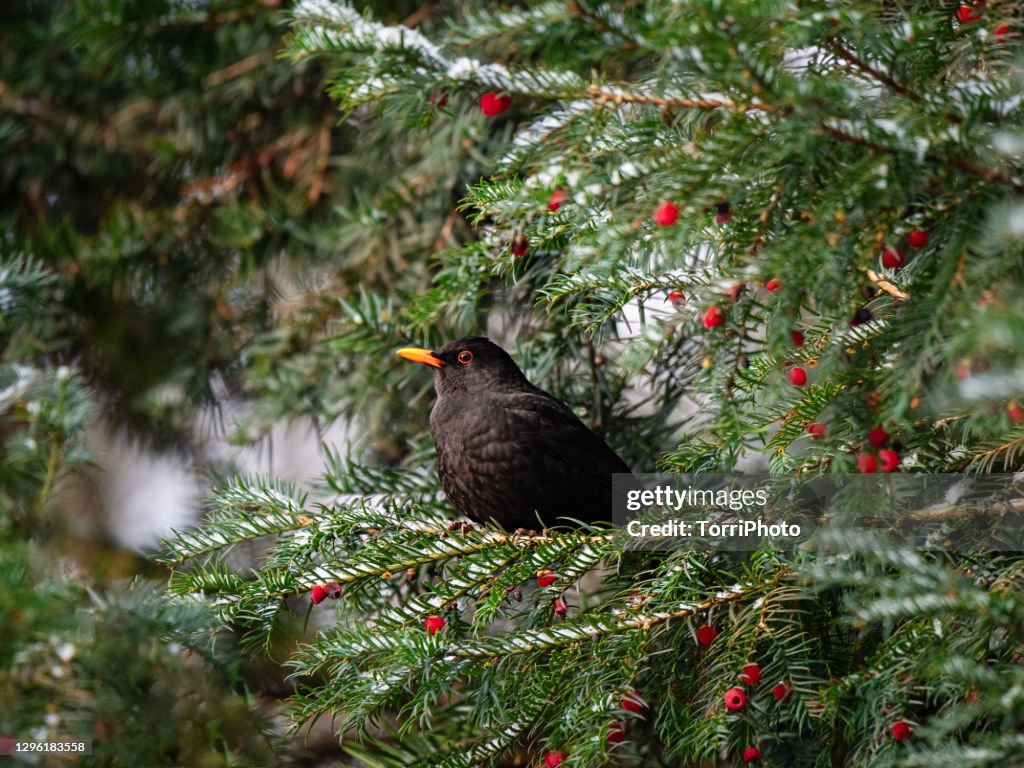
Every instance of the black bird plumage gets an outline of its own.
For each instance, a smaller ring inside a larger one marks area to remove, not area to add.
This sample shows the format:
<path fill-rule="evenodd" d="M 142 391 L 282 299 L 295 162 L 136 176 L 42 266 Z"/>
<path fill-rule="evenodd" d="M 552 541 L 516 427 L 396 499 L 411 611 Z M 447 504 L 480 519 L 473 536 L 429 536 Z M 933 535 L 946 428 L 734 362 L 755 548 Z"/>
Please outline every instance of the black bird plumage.
<path fill-rule="evenodd" d="M 611 520 L 612 474 L 631 472 L 619 456 L 560 400 L 529 382 L 508 353 L 485 337 L 469 337 L 449 342 L 437 350 L 402 349 L 399 355 L 433 367 L 437 399 L 429 419 L 437 454 L 437 469 L 445 494 L 461 513 L 477 521 L 494 521 L 508 530 L 538 528 L 539 520 L 548 525 L 573 523 L 558 518 L 570 518 L 587 523 Z"/>

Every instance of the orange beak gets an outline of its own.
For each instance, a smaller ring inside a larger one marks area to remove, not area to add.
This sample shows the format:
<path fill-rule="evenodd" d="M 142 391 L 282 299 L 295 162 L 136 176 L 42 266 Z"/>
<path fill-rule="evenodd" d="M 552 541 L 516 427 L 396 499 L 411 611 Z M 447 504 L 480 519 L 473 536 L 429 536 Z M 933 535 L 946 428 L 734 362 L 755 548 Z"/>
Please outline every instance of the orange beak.
<path fill-rule="evenodd" d="M 438 368 L 445 364 L 440 358 L 435 357 L 430 350 L 419 348 L 404 348 L 397 350 L 397 355 L 414 362 Z"/>

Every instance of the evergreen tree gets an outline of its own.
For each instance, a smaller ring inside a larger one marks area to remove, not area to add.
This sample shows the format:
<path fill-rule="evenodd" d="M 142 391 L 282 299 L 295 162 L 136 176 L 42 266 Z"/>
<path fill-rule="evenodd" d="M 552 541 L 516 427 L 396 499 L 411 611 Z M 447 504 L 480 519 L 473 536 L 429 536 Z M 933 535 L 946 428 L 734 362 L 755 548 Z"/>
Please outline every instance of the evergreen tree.
<path fill-rule="evenodd" d="M 433 287 L 423 295 L 373 294 L 333 315 L 334 329 L 296 357 L 346 356 L 375 380 L 374 397 L 408 401 L 422 424 L 426 378 L 388 358 L 400 334 L 425 342 L 495 328 L 529 374 L 574 405 L 638 470 L 727 471 L 749 456 L 764 455 L 773 474 L 803 477 L 869 470 L 928 473 L 1020 470 L 1024 345 L 1019 15 L 1012 4 L 697 2 L 634 4 L 540 3 L 503 9 L 480 4 L 414 29 L 386 25 L 341 2 L 307 0 L 297 5 L 290 49 L 296 62 L 325 61 L 340 108 L 370 130 L 415 146 L 452 128 L 488 169 L 462 202 L 476 239 L 437 253 Z M 211 524 L 168 543 L 175 593 L 207 595 L 225 620 L 246 624 L 254 639 L 267 636 L 284 610 L 300 610 L 309 589 L 335 580 L 345 591 L 330 614 L 334 623 L 290 659 L 301 688 L 293 700 L 296 724 L 328 714 L 342 732 L 399 717 L 390 764 L 486 765 L 519 748 L 546 765 L 683 764 L 983 765 L 1020 764 L 1020 555 L 910 553 L 863 540 L 857 554 L 757 552 L 739 558 L 685 550 L 626 558 L 608 533 L 569 531 L 527 539 L 492 530 L 449 532 L 450 509 L 438 498 L 423 437 L 399 466 L 383 470 L 334 456 L 324 476 L 329 502 L 264 480 L 240 478 L 217 494 Z M 220 557 L 225 548 L 262 536 L 274 540 L 251 578 Z M 600 586 L 578 579 L 601 569 Z"/>
<path fill-rule="evenodd" d="M 306 0 L 295 6 L 290 67 L 321 66 L 366 162 L 369 190 L 325 249 L 352 268 L 317 288 L 280 324 L 245 347 L 246 382 L 270 413 L 352 414 L 364 426 L 377 463 L 331 454 L 321 485 L 302 490 L 267 478 L 238 478 L 215 493 L 208 525 L 167 542 L 174 593 L 204 596 L 225 621 L 245 628 L 254 649 L 287 627 L 288 613 L 328 615 L 331 622 L 288 661 L 299 686 L 292 715 L 299 726 L 326 714 L 341 732 L 386 724 L 390 743 L 349 746 L 370 764 L 487 765 L 521 749 L 536 764 L 738 764 L 747 759 L 778 765 L 1017 765 L 1022 721 L 1019 554 L 909 552 L 845 535 L 842 553 L 763 550 L 742 557 L 686 550 L 627 556 L 609 532 L 573 530 L 529 538 L 494 530 L 451 530 L 452 508 L 438 496 L 425 425 L 428 381 L 391 354 L 406 337 L 433 347 L 442 339 L 488 330 L 511 349 L 529 376 L 573 405 L 637 470 L 726 471 L 762 456 L 778 477 L 834 475 L 876 467 L 906 473 L 1019 471 L 1024 432 L 1024 306 L 1022 244 L 1021 20 L 1015 4 L 705 2 L 466 4 L 446 18 L 431 6 L 395 25 L 330 0 Z M 253 570 L 224 555 L 257 538 L 269 540 Z M 310 604 L 309 591 L 334 581 L 344 592 L 337 600 Z"/>

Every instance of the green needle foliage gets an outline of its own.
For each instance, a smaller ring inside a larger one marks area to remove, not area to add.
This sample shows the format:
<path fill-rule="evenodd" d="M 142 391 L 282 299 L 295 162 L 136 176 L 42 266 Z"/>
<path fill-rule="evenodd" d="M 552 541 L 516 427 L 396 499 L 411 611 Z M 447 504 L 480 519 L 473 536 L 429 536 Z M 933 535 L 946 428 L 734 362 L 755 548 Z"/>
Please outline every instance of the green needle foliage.
<path fill-rule="evenodd" d="M 0 733 L 8 740 L 93 742 L 91 756 L 73 758 L 82 764 L 100 766 L 147 765 L 263 765 L 286 758 L 283 750 L 276 756 L 268 724 L 241 690 L 240 664 L 211 612 L 200 604 L 169 604 L 157 585 L 114 583 L 101 572 L 118 567 L 109 550 L 99 556 L 69 533 L 56 504 L 67 477 L 93 462 L 82 433 L 94 414 L 94 395 L 77 371 L 68 366 L 44 367 L 36 361 L 0 362 Z M 19 256 L 0 256 L 0 342 L 6 348 L 15 327 L 25 331 L 31 317 L 46 317 L 45 308 L 59 301 L 57 282 L 37 259 Z M 72 757 L 47 755 L 39 765 L 63 765 Z M 211 651 L 211 639 L 220 636 L 219 649 Z"/>
<path fill-rule="evenodd" d="M 294 6 L 287 50 L 294 67 L 322 66 L 345 124 L 359 126 L 365 146 L 389 145 L 409 168 L 351 218 L 338 248 L 350 254 L 399 224 L 432 236 L 416 239 L 433 278 L 429 289 L 399 281 L 313 301 L 259 344 L 249 371 L 251 386 L 285 411 L 308 402 L 356 417 L 387 469 L 332 455 L 319 488 L 289 488 L 270 478 L 237 478 L 212 497 L 209 524 L 167 542 L 172 593 L 204 598 L 257 647 L 285 626 L 289 611 L 321 620 L 319 631 L 288 660 L 298 689 L 292 701 L 296 726 L 324 717 L 366 739 L 352 752 L 371 765 L 473 766 L 495 764 L 512 754 L 538 765 L 547 750 L 565 753 L 567 765 L 739 765 L 748 746 L 758 748 L 764 765 L 1021 765 L 1021 557 L 1016 554 L 917 554 L 849 534 L 821 553 L 623 553 L 608 532 L 560 531 L 529 539 L 494 530 L 451 528 L 452 511 L 436 493 L 423 426 L 429 404 L 427 375 L 392 357 L 404 337 L 432 346 L 443 339 L 487 330 L 511 349 L 530 377 L 565 399 L 638 470 L 727 471 L 753 464 L 804 476 L 857 471 L 859 454 L 880 454 L 867 435 L 876 426 L 888 433 L 879 462 L 901 472 L 1018 472 L 1024 443 L 1024 116 L 1020 12 L 1015 3 L 719 2 L 463 4 L 448 17 L 426 10 L 395 26 L 342 2 L 306 0 Z M 421 196 L 458 192 L 442 219 L 442 238 Z M 311 605 L 308 590 L 335 580 L 345 591 L 338 601 Z M 239 568 L 236 547 L 261 542 L 254 568 Z M 724 693 L 744 688 L 746 706 L 729 710 Z M 760 683 L 740 682 L 743 666 L 759 664 Z M 639 712 L 621 705 L 631 690 L 644 698 Z M 720 632 L 710 644 L 697 641 L 704 624 Z M 552 587 L 534 584 L 543 569 L 557 574 Z M 427 617 L 444 617 L 443 631 L 426 632 Z"/>

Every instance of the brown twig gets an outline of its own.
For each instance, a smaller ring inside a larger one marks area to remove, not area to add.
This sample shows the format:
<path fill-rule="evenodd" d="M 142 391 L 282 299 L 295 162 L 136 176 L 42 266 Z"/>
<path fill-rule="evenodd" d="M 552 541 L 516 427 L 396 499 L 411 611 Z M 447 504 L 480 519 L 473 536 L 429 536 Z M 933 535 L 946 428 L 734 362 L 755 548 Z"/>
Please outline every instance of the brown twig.
<path fill-rule="evenodd" d="M 440 250 L 449 239 L 453 231 L 455 223 L 459 215 L 457 210 L 453 209 L 448 213 L 438 236 L 433 245 L 432 252 L 436 252 Z"/>
<path fill-rule="evenodd" d="M 234 63 L 225 68 L 212 73 L 204 79 L 204 87 L 217 86 L 242 76 L 255 69 L 265 63 L 273 61 L 275 57 L 275 51 L 267 51 L 249 56 Z"/>
<path fill-rule="evenodd" d="M 987 181 L 1003 184 L 1009 186 L 1018 192 L 1024 194 L 1024 184 L 1021 180 L 984 166 L 970 159 L 957 155 L 946 158 L 932 153 L 927 153 L 924 159 L 939 164 L 948 163 L 961 170 L 982 177 Z M 885 154 L 896 154 L 904 150 L 881 144 L 849 133 L 821 121 L 821 128 L 828 133 L 845 142 L 871 149 Z"/>
<path fill-rule="evenodd" d="M 414 28 L 418 26 L 432 14 L 437 4 L 434 0 L 429 0 L 418 9 L 403 20 L 402 25 L 408 28 Z"/>
<path fill-rule="evenodd" d="M 752 247 L 758 249 L 764 246 L 765 242 L 764 236 L 768 226 L 768 222 L 772 214 L 779 204 L 785 185 L 785 180 L 779 182 L 768 205 L 759 215 L 760 227 L 757 236 L 754 241 Z"/>
<path fill-rule="evenodd" d="M 590 86 L 586 93 L 587 97 L 603 103 L 625 104 L 623 103 L 650 105 L 665 108 L 674 108 L 708 110 L 722 109 L 739 112 L 757 111 L 770 112 L 776 109 L 775 105 L 763 102 L 738 103 L 727 99 L 718 100 L 710 99 L 705 100 L 681 98 L 674 99 L 631 93 L 612 93 L 604 90 L 597 86 Z"/>
<path fill-rule="evenodd" d="M 873 67 L 842 46 L 835 38 L 829 38 L 827 42 L 829 48 L 841 58 L 852 64 L 859 70 L 865 73 L 899 93 L 916 102 L 923 101 L 921 95 L 913 91 L 882 71 Z M 963 122 L 961 118 L 958 122 Z"/>
<path fill-rule="evenodd" d="M 903 300 L 910 296 L 906 293 L 892 283 L 881 276 L 873 270 L 868 269 L 866 274 L 869 280 L 884 292 L 895 298 Z"/>
<path fill-rule="evenodd" d="M 951 516 L 969 515 L 981 515 L 990 516 L 1024 512 L 1024 499 L 1017 498 L 995 503 L 966 505 L 954 503 L 937 505 L 933 507 L 912 511 L 898 517 L 897 521 L 922 522 L 935 522 L 942 521 Z"/>

